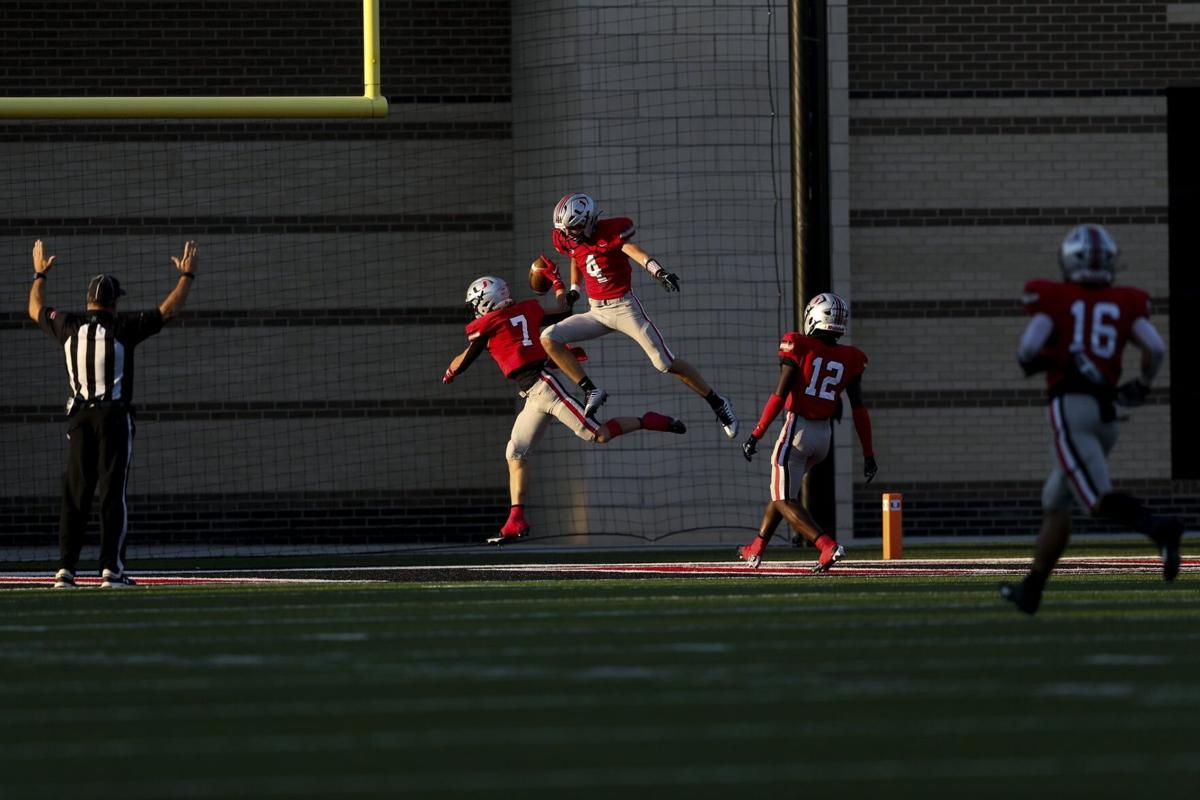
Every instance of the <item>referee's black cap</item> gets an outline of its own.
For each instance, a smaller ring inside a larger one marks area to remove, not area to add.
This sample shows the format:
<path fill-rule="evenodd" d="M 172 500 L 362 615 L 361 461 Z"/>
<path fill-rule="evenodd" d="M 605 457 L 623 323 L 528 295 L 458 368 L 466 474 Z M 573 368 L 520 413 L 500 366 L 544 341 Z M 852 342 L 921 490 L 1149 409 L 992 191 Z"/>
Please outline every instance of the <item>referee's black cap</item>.
<path fill-rule="evenodd" d="M 105 307 L 111 307 L 118 298 L 126 294 L 115 277 L 107 274 L 99 274 L 93 278 L 89 284 L 87 295 L 87 303 Z"/>

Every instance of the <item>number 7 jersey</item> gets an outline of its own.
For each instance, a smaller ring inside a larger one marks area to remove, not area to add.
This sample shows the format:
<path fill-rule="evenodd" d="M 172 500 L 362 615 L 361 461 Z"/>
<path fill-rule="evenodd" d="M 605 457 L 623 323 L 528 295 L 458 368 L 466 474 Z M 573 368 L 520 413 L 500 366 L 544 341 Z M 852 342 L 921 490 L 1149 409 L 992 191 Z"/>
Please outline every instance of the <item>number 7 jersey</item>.
<path fill-rule="evenodd" d="M 468 341 L 474 341 L 481 336 L 485 336 L 488 350 L 505 376 L 510 377 L 521 368 L 537 362 L 547 360 L 547 356 L 539 340 L 541 324 L 545 315 L 544 309 L 537 300 L 528 299 L 488 313 L 470 322 L 466 327 Z"/>
<path fill-rule="evenodd" d="M 864 372 L 868 359 L 860 349 L 851 345 L 829 344 L 819 339 L 790 331 L 781 339 L 778 357 L 794 364 L 801 372 L 794 382 L 786 402 L 787 411 L 808 419 L 828 419 L 833 416 L 840 402 L 841 393 L 850 382 Z"/>

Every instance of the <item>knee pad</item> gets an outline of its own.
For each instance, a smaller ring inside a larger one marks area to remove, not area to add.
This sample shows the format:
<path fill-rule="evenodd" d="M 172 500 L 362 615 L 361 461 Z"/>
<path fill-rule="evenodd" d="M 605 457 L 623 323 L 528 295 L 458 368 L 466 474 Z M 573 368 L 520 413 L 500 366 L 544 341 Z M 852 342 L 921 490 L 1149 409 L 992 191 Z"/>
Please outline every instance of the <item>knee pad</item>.
<path fill-rule="evenodd" d="M 670 373 L 671 368 L 673 365 L 673 361 L 667 361 L 662 355 L 655 355 L 650 359 L 653 366 L 661 373 L 666 374 Z"/>

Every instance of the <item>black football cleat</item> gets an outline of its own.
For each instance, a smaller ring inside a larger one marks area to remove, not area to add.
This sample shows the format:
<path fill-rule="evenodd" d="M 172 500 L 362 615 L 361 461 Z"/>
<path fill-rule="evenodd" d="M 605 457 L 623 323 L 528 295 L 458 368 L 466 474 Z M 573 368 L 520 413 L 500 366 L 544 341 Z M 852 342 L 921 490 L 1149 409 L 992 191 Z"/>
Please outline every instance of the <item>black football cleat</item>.
<path fill-rule="evenodd" d="M 1000 596 L 1004 599 L 1014 603 L 1018 610 L 1030 615 L 1035 614 L 1039 608 L 1042 593 L 1041 589 L 1035 589 L 1026 581 L 1017 584 L 1007 583 L 1001 584 L 999 588 Z"/>
<path fill-rule="evenodd" d="M 677 418 L 672 418 L 667 428 L 667 432 L 681 435 L 686 433 L 687 428 L 684 422 Z"/>
<path fill-rule="evenodd" d="M 1160 521 L 1155 527 L 1153 538 L 1159 545 L 1163 564 L 1163 577 L 1165 581 L 1170 582 L 1176 578 L 1180 570 L 1181 562 L 1181 540 L 1183 532 L 1183 525 L 1178 519 L 1169 518 Z"/>

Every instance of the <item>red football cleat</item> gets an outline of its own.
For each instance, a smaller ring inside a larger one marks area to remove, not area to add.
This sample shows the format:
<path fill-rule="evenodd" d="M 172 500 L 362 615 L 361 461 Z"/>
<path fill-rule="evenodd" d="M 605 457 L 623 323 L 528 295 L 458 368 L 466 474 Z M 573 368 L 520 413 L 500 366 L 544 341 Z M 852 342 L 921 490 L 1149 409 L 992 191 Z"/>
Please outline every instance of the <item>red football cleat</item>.
<path fill-rule="evenodd" d="M 753 569 L 757 569 L 760 565 L 762 561 L 762 555 L 767 543 L 767 541 L 761 537 L 756 537 L 749 545 L 739 548 L 737 552 L 740 558 L 746 561 L 748 566 Z"/>
<path fill-rule="evenodd" d="M 835 543 L 822 551 L 817 563 L 813 566 L 812 571 L 815 573 L 825 572 L 829 570 L 833 564 L 840 560 L 844 557 L 845 553 L 844 547 Z"/>
<path fill-rule="evenodd" d="M 487 543 L 500 545 L 517 540 L 527 535 L 530 531 L 530 527 L 524 519 L 514 519 L 510 517 L 497 535 L 487 539 Z"/>

